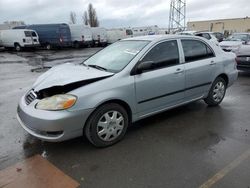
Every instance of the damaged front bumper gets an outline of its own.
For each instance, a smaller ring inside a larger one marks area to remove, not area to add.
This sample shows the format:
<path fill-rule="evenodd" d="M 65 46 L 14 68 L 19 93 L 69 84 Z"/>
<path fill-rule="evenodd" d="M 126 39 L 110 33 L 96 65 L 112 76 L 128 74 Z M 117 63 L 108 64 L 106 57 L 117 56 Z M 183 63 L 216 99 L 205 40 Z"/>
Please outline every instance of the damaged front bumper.
<path fill-rule="evenodd" d="M 40 100 L 34 100 L 31 104 L 27 105 L 25 102 L 24 97 L 22 97 L 19 103 L 17 111 L 17 118 L 22 127 L 30 134 L 42 140 L 53 142 L 58 142 L 70 139 L 77 137 L 82 136 L 85 123 L 87 119 L 93 110 L 93 109 L 76 110 L 72 111 L 65 110 L 59 111 L 51 111 L 39 110 L 35 108 L 35 104 Z"/>

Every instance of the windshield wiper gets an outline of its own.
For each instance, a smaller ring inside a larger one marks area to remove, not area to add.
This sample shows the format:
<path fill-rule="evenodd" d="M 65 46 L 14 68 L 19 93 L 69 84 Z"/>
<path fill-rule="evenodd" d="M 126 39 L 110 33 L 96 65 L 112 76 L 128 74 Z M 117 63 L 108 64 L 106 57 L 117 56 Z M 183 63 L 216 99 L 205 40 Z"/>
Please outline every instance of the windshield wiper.
<path fill-rule="evenodd" d="M 107 69 L 98 65 L 87 65 L 90 67 L 95 68 L 101 70 L 107 71 Z"/>

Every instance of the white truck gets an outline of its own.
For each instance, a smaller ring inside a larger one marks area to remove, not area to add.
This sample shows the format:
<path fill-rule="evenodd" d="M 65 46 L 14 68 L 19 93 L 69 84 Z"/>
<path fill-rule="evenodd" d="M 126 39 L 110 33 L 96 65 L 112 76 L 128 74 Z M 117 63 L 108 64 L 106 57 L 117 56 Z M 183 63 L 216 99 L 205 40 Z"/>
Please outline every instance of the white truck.
<path fill-rule="evenodd" d="M 133 31 L 131 29 L 127 28 L 114 28 L 116 29 L 111 29 L 107 30 L 107 36 L 109 45 L 110 44 L 115 42 L 126 38 L 130 38 L 133 37 Z"/>
<path fill-rule="evenodd" d="M 93 42 L 94 45 L 101 46 L 106 46 L 107 44 L 107 32 L 105 28 L 101 27 L 91 27 Z"/>
<path fill-rule="evenodd" d="M 0 46 L 4 47 L 7 49 L 13 48 L 17 51 L 21 51 L 23 47 L 24 48 L 28 48 L 28 47 L 32 48 L 40 46 L 38 34 L 34 30 L 22 29 L 17 29 L 13 30 L 9 29 L 11 30 L 0 30 Z"/>
<path fill-rule="evenodd" d="M 82 47 L 88 46 L 92 45 L 93 40 L 92 35 L 91 27 L 80 24 L 70 24 L 69 26 L 71 34 L 71 39 L 73 47 L 77 48 Z"/>

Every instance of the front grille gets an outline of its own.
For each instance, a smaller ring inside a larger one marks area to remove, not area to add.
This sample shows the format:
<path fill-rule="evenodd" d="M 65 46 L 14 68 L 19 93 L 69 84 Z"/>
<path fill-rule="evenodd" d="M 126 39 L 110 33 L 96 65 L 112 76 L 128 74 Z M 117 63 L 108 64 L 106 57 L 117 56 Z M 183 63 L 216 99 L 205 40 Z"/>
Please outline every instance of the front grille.
<path fill-rule="evenodd" d="M 25 96 L 25 103 L 28 105 L 32 102 L 37 98 L 37 96 L 34 91 L 35 90 L 30 90 Z"/>

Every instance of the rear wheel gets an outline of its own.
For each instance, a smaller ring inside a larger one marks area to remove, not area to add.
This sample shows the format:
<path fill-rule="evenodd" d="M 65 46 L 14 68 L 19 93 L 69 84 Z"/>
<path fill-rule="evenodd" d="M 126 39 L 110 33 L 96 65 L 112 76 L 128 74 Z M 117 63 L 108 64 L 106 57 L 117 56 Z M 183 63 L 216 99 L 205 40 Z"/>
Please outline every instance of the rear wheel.
<path fill-rule="evenodd" d="M 106 104 L 101 106 L 95 110 L 93 114 L 90 117 L 88 121 L 85 126 L 85 134 L 88 139 L 91 143 L 97 147 L 106 147 L 114 144 L 120 141 L 124 136 L 126 132 L 129 122 L 128 115 L 125 109 L 121 106 L 115 103 L 109 103 L 111 104 Z"/>
<path fill-rule="evenodd" d="M 73 44 L 74 48 L 79 48 L 80 46 L 79 42 L 75 41 Z"/>
<path fill-rule="evenodd" d="M 15 51 L 20 52 L 21 50 L 21 46 L 17 43 L 16 42 L 14 46 L 15 50 Z"/>
<path fill-rule="evenodd" d="M 226 82 L 223 78 L 219 77 L 217 78 L 216 79 L 212 85 L 211 89 L 210 89 L 208 97 L 205 99 L 203 100 L 210 106 L 216 106 L 220 104 L 224 98 L 226 91 Z"/>

